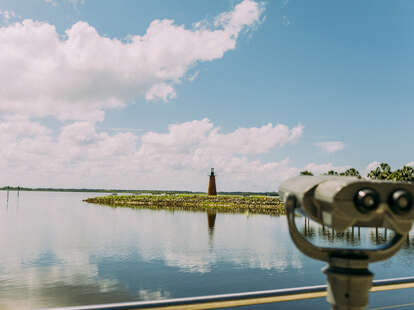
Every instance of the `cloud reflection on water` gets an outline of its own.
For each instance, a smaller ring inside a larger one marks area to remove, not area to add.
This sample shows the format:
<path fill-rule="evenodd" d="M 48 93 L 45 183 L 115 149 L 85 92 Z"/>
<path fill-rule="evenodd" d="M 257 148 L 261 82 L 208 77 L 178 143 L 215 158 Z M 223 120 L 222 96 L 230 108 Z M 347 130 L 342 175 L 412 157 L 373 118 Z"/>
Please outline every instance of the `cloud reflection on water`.
<path fill-rule="evenodd" d="M 285 218 L 259 215 L 218 213 L 214 216 L 201 212 L 182 212 L 143 210 L 104 207 L 84 204 L 81 200 L 92 194 L 62 193 L 37 193 L 21 192 L 18 202 L 16 192 L 10 192 L 9 208 L 0 207 L 0 242 L 5 250 L 0 255 L 0 308 L 32 308 L 155 299 L 225 292 L 289 287 L 323 283 L 324 279 L 320 269 L 322 265 L 303 256 L 293 245 L 290 239 Z M 411 261 L 412 244 L 410 242 L 393 260 L 382 263 L 377 267 L 381 276 L 401 272 Z M 322 238 L 317 236 L 318 230 L 314 230 L 314 239 Z M 6 198 L 5 193 L 1 191 L 0 199 Z"/>

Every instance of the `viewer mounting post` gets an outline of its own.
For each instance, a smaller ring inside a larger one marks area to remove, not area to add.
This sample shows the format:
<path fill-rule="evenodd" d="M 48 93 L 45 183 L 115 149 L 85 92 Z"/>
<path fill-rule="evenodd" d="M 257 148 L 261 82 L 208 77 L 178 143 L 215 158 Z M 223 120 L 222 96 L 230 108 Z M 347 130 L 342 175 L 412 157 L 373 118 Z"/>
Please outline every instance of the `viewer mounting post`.
<path fill-rule="evenodd" d="M 327 300 L 331 305 L 331 310 L 364 310 L 368 304 L 368 293 L 373 283 L 373 273 L 368 270 L 368 264 L 392 257 L 399 250 L 414 222 L 414 185 L 406 182 L 392 182 L 363 180 L 351 177 L 325 176 L 318 177 L 310 176 L 301 176 L 285 181 L 279 188 L 285 204 L 290 235 L 298 249 L 311 258 L 329 263 L 323 270 L 327 277 Z M 320 224 L 328 226 L 343 233 L 349 227 L 358 226 L 374 228 L 380 226 L 392 229 L 395 233 L 394 237 L 384 245 L 374 248 L 349 248 L 321 247 L 313 244 L 300 233 L 296 225 L 295 218 L 296 211 Z"/>
<path fill-rule="evenodd" d="M 217 195 L 216 186 L 214 170 L 214 168 L 211 168 L 211 172 L 209 180 L 208 190 L 208 194 L 209 196 L 211 195 L 215 196 Z"/>

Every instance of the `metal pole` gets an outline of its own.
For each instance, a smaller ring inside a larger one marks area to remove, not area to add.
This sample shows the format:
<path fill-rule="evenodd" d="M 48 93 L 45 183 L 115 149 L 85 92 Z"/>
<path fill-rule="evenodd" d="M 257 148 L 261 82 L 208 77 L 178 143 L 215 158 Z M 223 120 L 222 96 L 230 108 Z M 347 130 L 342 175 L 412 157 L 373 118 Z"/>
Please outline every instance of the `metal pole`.
<path fill-rule="evenodd" d="M 363 260 L 350 258 L 333 257 L 329 262 L 328 267 L 324 268 L 323 272 L 327 275 L 328 291 L 327 301 L 331 304 L 331 310 L 364 310 L 369 302 L 368 296 L 370 288 L 372 287 L 373 274 L 368 269 L 368 264 L 367 260 Z"/>

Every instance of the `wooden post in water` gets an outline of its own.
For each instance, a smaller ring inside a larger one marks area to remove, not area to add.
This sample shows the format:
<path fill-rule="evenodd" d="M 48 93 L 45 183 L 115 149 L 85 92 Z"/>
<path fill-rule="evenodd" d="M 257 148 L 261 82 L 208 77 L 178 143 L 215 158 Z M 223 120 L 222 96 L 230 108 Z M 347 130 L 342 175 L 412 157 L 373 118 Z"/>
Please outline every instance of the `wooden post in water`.
<path fill-rule="evenodd" d="M 208 195 L 211 196 L 215 196 L 217 195 L 216 186 L 214 170 L 214 168 L 211 168 L 211 172 L 209 180 L 208 191 Z"/>

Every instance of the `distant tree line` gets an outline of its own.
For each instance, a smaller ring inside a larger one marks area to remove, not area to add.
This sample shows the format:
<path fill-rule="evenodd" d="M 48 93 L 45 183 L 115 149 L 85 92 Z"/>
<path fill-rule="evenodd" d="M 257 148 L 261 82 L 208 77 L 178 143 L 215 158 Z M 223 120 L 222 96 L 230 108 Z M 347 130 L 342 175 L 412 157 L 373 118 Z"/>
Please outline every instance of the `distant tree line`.
<path fill-rule="evenodd" d="M 278 192 L 249 192 L 236 191 L 232 192 L 218 192 L 219 195 L 231 195 L 248 196 L 256 196 L 254 195 L 261 196 L 277 196 L 279 195 Z"/>
<path fill-rule="evenodd" d="M 106 193 L 120 193 L 143 194 L 187 194 L 200 193 L 198 192 L 187 191 L 169 190 L 145 190 L 111 189 L 102 189 L 70 188 L 32 188 L 28 187 L 10 186 L 0 187 L 0 190 L 17 191 L 46 191 L 69 192 L 83 192 Z"/>
<path fill-rule="evenodd" d="M 414 182 L 414 168 L 409 166 L 403 166 L 402 168 L 392 171 L 391 166 L 386 163 L 381 163 L 378 167 L 368 172 L 366 177 L 370 179 L 381 180 L 403 181 Z M 350 168 L 340 173 L 336 172 L 338 171 L 331 170 L 324 174 L 325 175 L 352 176 L 362 178 L 358 170 L 354 168 Z M 310 171 L 305 170 L 300 172 L 300 175 L 312 175 L 314 174 Z"/>
<path fill-rule="evenodd" d="M 151 194 L 155 195 L 166 194 L 172 195 L 170 194 L 205 194 L 205 192 L 195 191 L 189 191 L 167 190 L 144 190 L 104 189 L 87 189 L 83 188 L 79 189 L 72 188 L 34 188 L 15 186 L 5 186 L 0 188 L 0 192 L 1 190 L 14 191 L 46 191 L 69 192 L 83 192 L 106 193 L 114 193 L 147 194 Z M 253 195 L 264 196 L 278 196 L 278 192 L 249 192 L 235 191 L 233 192 L 220 192 L 217 194 L 224 195 L 234 195 L 249 196 Z"/>

